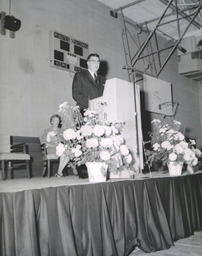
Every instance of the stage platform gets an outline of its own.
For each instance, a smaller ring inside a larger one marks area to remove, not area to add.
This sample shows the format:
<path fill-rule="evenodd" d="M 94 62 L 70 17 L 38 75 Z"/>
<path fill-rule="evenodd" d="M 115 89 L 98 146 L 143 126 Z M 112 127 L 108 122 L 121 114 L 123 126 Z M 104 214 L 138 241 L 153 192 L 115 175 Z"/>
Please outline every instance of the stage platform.
<path fill-rule="evenodd" d="M 23 178 L 0 180 L 0 192 L 14 192 L 33 189 L 38 189 L 52 187 L 56 187 L 68 185 L 68 186 L 75 185 L 82 185 L 86 184 L 86 185 L 90 184 L 87 178 L 85 179 L 81 179 L 76 175 L 69 175 L 71 176 L 66 176 L 62 178 L 57 178 L 53 176 L 49 178 L 47 177 L 34 177 L 30 179 Z M 163 178 L 170 177 L 168 172 L 150 172 L 152 173 L 141 174 L 137 174 L 135 175 L 131 178 L 122 178 L 118 179 L 116 178 L 110 179 L 106 181 L 107 183 L 112 182 L 114 182 L 126 180 L 139 180 L 144 179 Z M 190 175 L 190 173 L 184 172 L 181 176 Z M 202 173 L 202 171 L 198 171 L 197 173 Z"/>
<path fill-rule="evenodd" d="M 202 229 L 202 171 L 191 174 L 184 173 L 177 177 L 171 177 L 166 173 L 153 173 L 141 176 L 136 175 L 134 179 L 115 179 L 102 183 L 89 184 L 88 179 L 80 179 L 76 176 L 69 176 L 59 179 L 54 177 L 46 178 L 19 179 L 0 181 L 0 231 L 1 235 L 0 246 L 0 256 L 8 256 L 28 256 L 119 256 L 129 255 L 137 247 L 146 252 L 153 252 L 170 248 L 176 240 L 187 237 Z"/>

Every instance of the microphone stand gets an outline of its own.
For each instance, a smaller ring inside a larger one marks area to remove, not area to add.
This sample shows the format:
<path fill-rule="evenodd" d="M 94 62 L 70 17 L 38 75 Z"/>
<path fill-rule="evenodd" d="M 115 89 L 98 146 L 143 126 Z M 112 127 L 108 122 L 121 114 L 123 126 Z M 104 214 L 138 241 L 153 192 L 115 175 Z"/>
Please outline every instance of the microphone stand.
<path fill-rule="evenodd" d="M 139 157 L 139 161 L 138 165 L 139 169 L 137 174 L 137 178 L 146 178 L 148 177 L 144 174 L 142 172 L 144 165 L 143 155 L 144 155 L 143 135 L 142 131 L 141 118 L 140 100 L 140 96 L 139 91 L 136 85 L 137 81 L 140 81 L 144 79 L 141 79 L 137 80 L 137 73 L 135 69 L 133 67 L 129 66 L 123 66 L 123 69 L 129 71 L 127 72 L 131 71 L 132 74 L 133 72 L 133 82 L 135 93 L 135 104 L 136 112 L 137 134 L 136 139 L 137 137 L 138 153 Z M 151 170 L 149 170 L 150 176 L 151 179 Z M 138 72 L 142 74 L 142 72 L 140 71 Z"/>

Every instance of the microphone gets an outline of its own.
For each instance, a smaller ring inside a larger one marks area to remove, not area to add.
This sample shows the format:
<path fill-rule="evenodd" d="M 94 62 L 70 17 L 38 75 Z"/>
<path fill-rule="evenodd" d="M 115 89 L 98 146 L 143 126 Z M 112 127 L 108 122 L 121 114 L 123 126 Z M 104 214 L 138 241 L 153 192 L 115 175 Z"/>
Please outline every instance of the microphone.
<path fill-rule="evenodd" d="M 123 66 L 122 70 L 123 69 L 126 70 L 130 70 L 134 72 L 134 70 L 132 66 Z"/>

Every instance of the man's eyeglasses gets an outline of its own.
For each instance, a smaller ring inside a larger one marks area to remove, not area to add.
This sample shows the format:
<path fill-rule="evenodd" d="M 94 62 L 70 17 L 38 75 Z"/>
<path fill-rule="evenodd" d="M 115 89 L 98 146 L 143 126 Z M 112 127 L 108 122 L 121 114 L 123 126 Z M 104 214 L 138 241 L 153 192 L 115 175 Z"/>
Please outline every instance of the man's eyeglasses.
<path fill-rule="evenodd" d="M 89 60 L 89 62 L 98 63 L 100 63 L 100 60 Z"/>

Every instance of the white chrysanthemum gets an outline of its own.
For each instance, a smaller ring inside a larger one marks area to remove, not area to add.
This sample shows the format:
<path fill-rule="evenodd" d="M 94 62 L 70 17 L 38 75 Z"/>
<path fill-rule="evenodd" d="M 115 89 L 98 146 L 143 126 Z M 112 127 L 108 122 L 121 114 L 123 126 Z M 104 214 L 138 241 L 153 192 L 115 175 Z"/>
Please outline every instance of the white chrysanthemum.
<path fill-rule="evenodd" d="M 68 103 L 66 102 L 63 103 L 59 105 L 59 109 L 66 107 L 68 107 Z"/>
<path fill-rule="evenodd" d="M 179 144 L 176 144 L 174 147 L 174 151 L 178 154 L 182 154 L 184 152 L 184 148 Z"/>
<path fill-rule="evenodd" d="M 72 148 L 72 152 L 73 152 L 75 157 L 78 157 L 82 155 L 82 151 L 77 147 L 76 148 Z"/>
<path fill-rule="evenodd" d="M 47 142 L 50 142 L 51 137 L 55 136 L 57 134 L 53 131 L 49 132 L 48 131 L 47 138 Z"/>
<path fill-rule="evenodd" d="M 89 138 L 91 139 L 87 139 L 86 143 L 86 147 L 90 148 L 94 148 L 98 146 L 98 140 L 95 138 Z"/>
<path fill-rule="evenodd" d="M 122 144 L 123 144 L 124 140 L 122 136 L 118 135 L 117 136 L 113 136 L 112 139 L 114 143 L 114 145 L 119 146 Z"/>
<path fill-rule="evenodd" d="M 183 157 L 186 162 L 188 162 L 192 159 L 190 154 L 188 153 L 186 153 L 186 155 L 185 153 Z"/>
<path fill-rule="evenodd" d="M 184 136 L 181 132 L 178 132 L 178 133 L 174 135 L 174 139 L 177 140 L 183 141 L 185 137 Z"/>
<path fill-rule="evenodd" d="M 186 154 L 193 155 L 194 153 L 191 149 L 187 148 L 184 150 L 185 155 Z"/>
<path fill-rule="evenodd" d="M 61 156 L 64 152 L 66 148 L 64 144 L 60 143 L 59 143 L 56 148 L 56 154 L 57 156 Z"/>
<path fill-rule="evenodd" d="M 177 155 L 174 153 L 170 153 L 169 156 L 169 160 L 171 161 L 175 161 L 177 159 Z"/>
<path fill-rule="evenodd" d="M 180 143 L 179 143 L 184 149 L 188 148 L 188 143 L 184 141 L 180 141 Z"/>
<path fill-rule="evenodd" d="M 111 156 L 109 152 L 107 151 L 101 151 L 100 154 L 100 158 L 105 161 L 109 160 Z"/>
<path fill-rule="evenodd" d="M 112 132 L 111 128 L 110 127 L 105 125 L 104 127 L 103 125 L 104 131 L 105 129 L 105 134 L 106 136 L 110 136 Z"/>
<path fill-rule="evenodd" d="M 195 154 L 194 153 L 191 149 L 188 148 L 184 150 L 184 157 L 183 155 L 184 160 L 188 162 L 194 159 L 195 158 Z"/>
<path fill-rule="evenodd" d="M 82 151 L 80 150 L 76 150 L 75 154 L 74 152 L 76 158 L 77 157 L 78 157 L 82 155 Z"/>
<path fill-rule="evenodd" d="M 63 138 L 64 136 L 65 140 L 69 140 L 76 139 L 77 135 L 76 133 L 73 129 L 69 128 L 70 129 L 66 129 L 63 133 Z"/>
<path fill-rule="evenodd" d="M 165 149 L 169 150 L 173 147 L 170 143 L 169 141 L 164 141 L 161 143 L 161 147 Z"/>
<path fill-rule="evenodd" d="M 126 145 L 121 145 L 120 148 L 120 152 L 123 154 L 121 155 L 127 156 L 129 153 L 129 151 Z"/>
<path fill-rule="evenodd" d="M 160 128 L 159 131 L 159 133 L 165 133 L 167 129 L 168 128 Z"/>
<path fill-rule="evenodd" d="M 88 116 L 91 112 L 90 110 L 86 110 L 84 113 L 84 116 Z"/>
<path fill-rule="evenodd" d="M 94 135 L 99 137 L 102 136 L 105 132 L 105 131 L 103 127 L 103 126 L 97 124 L 97 125 L 94 126 L 93 131 L 93 133 L 96 134 Z"/>
<path fill-rule="evenodd" d="M 133 155 L 129 154 L 125 157 L 127 163 L 130 164 L 132 161 L 132 156 Z"/>
<path fill-rule="evenodd" d="M 153 123 L 160 123 L 162 122 L 158 119 L 154 119 L 150 122 Z"/>
<path fill-rule="evenodd" d="M 181 122 L 174 120 L 173 119 L 173 123 L 177 125 L 181 125 Z"/>
<path fill-rule="evenodd" d="M 92 110 L 87 110 L 84 112 L 84 116 L 88 116 L 91 117 L 95 115 L 96 113 L 96 111 Z"/>
<path fill-rule="evenodd" d="M 105 148 L 109 148 L 112 147 L 113 143 L 112 139 L 110 138 L 102 138 L 100 142 L 100 145 Z"/>
<path fill-rule="evenodd" d="M 77 145 L 76 148 L 77 150 L 81 149 L 81 145 Z"/>
<path fill-rule="evenodd" d="M 92 127 L 88 125 L 83 125 L 85 126 L 82 126 L 80 130 L 82 135 L 85 136 L 90 136 L 91 135 L 93 131 Z"/>
<path fill-rule="evenodd" d="M 159 149 L 160 145 L 161 144 L 156 143 L 154 144 L 153 145 L 153 150 L 156 151 Z"/>

